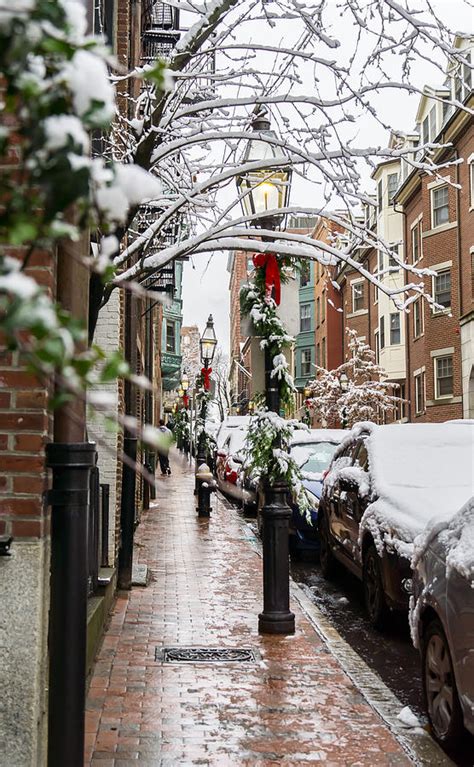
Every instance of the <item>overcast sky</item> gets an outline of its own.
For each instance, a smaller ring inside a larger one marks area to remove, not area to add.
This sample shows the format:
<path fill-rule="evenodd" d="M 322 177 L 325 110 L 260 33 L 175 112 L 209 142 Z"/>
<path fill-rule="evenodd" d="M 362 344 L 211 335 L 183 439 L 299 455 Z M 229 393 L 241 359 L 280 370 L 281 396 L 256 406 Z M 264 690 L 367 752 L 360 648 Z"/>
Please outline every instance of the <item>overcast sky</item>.
<path fill-rule="evenodd" d="M 219 252 L 211 257 L 207 254 L 201 254 L 189 260 L 184 267 L 183 292 L 184 325 L 197 324 L 202 333 L 209 313 L 213 314 L 218 342 L 228 354 L 229 348 L 229 276 L 227 269 L 228 253 Z M 400 93 L 400 98 L 395 100 L 392 94 L 381 99 L 380 106 L 388 123 L 394 127 L 409 132 L 414 126 L 415 116 L 419 101 L 419 96 Z M 460 0 L 435 0 L 432 4 L 439 14 L 451 28 L 469 32 L 473 31 L 473 12 Z M 437 74 L 433 82 L 433 72 L 428 63 L 423 64 L 419 63 L 413 70 L 413 80 L 416 85 L 421 87 L 425 84 L 441 85 L 440 78 Z M 368 136 L 364 131 L 364 141 L 366 145 L 375 144 L 387 145 L 389 135 L 378 129 L 371 120 L 366 126 L 372 131 Z M 291 200 L 292 204 L 307 202 L 308 188 L 297 178 L 292 188 Z M 339 38 L 344 46 L 344 37 L 337 25 L 335 16 L 336 27 Z M 313 189 L 311 195 L 317 197 L 319 190 Z M 371 191 L 368 179 L 366 190 Z M 308 93 L 312 85 L 308 83 Z"/>

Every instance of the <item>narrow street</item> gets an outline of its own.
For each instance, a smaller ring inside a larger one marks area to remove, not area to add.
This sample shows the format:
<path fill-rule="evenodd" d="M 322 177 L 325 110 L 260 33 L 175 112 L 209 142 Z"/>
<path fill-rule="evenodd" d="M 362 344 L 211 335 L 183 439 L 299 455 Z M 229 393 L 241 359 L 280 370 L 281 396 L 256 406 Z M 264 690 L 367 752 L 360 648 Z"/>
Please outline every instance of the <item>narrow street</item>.
<path fill-rule="evenodd" d="M 172 456 L 172 477 L 159 478 L 156 504 L 145 514 L 137 530 L 136 560 L 149 566 L 149 586 L 119 594 L 92 676 L 86 714 L 86 764 L 95 767 L 115 767 L 171 765 L 256 765 L 299 764 L 370 765 L 449 764 L 434 743 L 423 733 L 392 732 L 362 696 L 318 634 L 301 597 L 291 600 L 296 617 L 296 635 L 287 637 L 258 636 L 257 615 L 261 607 L 261 562 L 253 535 L 237 511 L 218 496 L 210 519 L 197 518 L 193 493 L 193 473 L 188 463 L 176 454 Z M 190 663 L 183 654 L 176 662 L 166 662 L 166 647 L 189 651 L 195 648 L 252 651 L 254 655 L 243 662 L 217 662 L 209 657 Z"/>

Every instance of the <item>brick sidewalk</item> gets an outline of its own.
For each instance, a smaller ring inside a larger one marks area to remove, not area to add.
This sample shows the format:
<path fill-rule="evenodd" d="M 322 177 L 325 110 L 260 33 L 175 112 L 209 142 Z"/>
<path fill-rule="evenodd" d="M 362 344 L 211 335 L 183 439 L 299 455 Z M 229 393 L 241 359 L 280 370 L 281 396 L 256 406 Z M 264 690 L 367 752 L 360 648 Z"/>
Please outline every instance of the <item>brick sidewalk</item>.
<path fill-rule="evenodd" d="M 297 628 L 295 637 L 264 637 L 257 634 L 257 615 L 261 608 L 261 559 L 247 539 L 248 534 L 237 513 L 219 499 L 210 519 L 199 519 L 195 511 L 192 470 L 174 456 L 172 476 L 158 480 L 157 505 L 145 513 L 136 535 L 136 561 L 147 563 L 153 576 L 150 585 L 119 596 L 96 664 L 88 698 L 86 718 L 86 764 L 96 767 L 150 767 L 182 765 L 298 765 L 315 764 L 359 766 L 411 765 L 411 761 L 377 714 L 373 711 L 332 656 L 296 602 L 292 604 Z M 257 664 L 171 665 L 155 661 L 155 647 L 193 645 L 255 648 L 262 658 Z"/>

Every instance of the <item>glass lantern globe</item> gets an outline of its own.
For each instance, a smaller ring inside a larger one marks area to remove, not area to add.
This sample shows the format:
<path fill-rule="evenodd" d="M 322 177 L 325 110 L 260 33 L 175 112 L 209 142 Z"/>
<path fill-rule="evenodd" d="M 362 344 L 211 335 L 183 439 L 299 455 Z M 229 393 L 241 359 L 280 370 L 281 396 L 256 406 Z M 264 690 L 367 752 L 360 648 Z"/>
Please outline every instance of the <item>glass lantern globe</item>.
<path fill-rule="evenodd" d="M 250 219 L 256 216 L 260 216 L 254 223 L 264 228 L 274 228 L 284 220 L 284 215 L 275 211 L 287 206 L 290 194 L 292 171 L 288 164 L 288 158 L 280 147 L 264 140 L 265 135 L 269 139 L 276 139 L 278 134 L 270 128 L 270 121 L 267 110 L 260 105 L 251 123 L 251 129 L 255 136 L 250 135 L 248 142 L 241 160 L 242 164 L 256 163 L 255 169 L 238 175 L 236 180 L 238 192 L 244 215 Z M 272 161 L 272 167 L 266 168 L 259 168 L 257 163 L 264 163 L 268 160 Z M 267 211 L 271 211 L 268 216 L 264 215 Z"/>
<path fill-rule="evenodd" d="M 214 329 L 214 324 L 212 315 L 209 316 L 206 327 L 200 340 L 201 360 L 204 367 L 208 368 L 212 363 L 217 345 L 217 341 Z"/>

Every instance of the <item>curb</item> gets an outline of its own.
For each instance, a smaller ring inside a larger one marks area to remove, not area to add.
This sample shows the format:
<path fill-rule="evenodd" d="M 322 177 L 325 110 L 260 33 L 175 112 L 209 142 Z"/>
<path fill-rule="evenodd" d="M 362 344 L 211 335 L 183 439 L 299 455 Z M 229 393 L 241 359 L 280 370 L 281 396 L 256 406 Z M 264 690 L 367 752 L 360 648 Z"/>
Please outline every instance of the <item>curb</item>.
<path fill-rule="evenodd" d="M 408 728 L 403 726 L 397 716 L 404 706 L 397 697 L 341 636 L 325 616 L 306 594 L 304 588 L 292 580 L 290 575 L 290 594 L 298 603 L 302 611 L 347 675 L 371 707 L 379 715 L 415 765 L 419 767 L 455 767 L 455 763 L 448 757 L 427 731 L 422 728 Z M 239 517 L 245 533 L 243 537 L 257 553 L 262 558 L 262 547 L 250 524 Z"/>
<path fill-rule="evenodd" d="M 302 610 L 332 654 L 338 661 L 345 672 L 369 704 L 379 715 L 415 764 L 421 767 L 454 767 L 454 763 L 423 728 L 405 728 L 397 717 L 403 706 L 397 697 L 371 669 L 340 635 L 323 614 L 308 597 L 301 586 L 291 581 L 291 595 L 296 599 Z"/>

